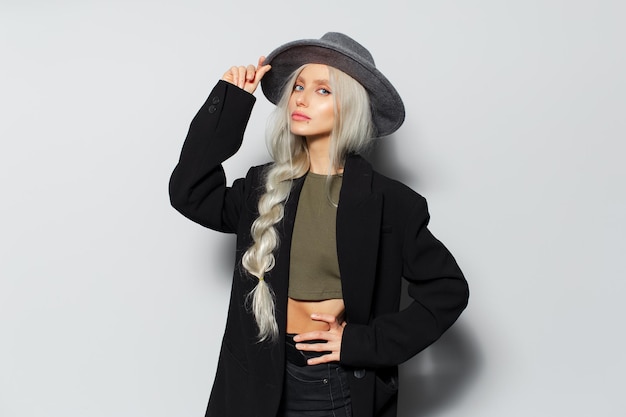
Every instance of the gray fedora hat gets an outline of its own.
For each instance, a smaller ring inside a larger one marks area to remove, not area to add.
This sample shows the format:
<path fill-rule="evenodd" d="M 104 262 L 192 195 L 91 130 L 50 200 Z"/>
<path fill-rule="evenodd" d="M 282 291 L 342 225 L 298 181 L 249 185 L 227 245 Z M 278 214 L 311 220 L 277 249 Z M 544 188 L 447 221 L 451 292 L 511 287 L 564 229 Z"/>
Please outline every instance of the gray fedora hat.
<path fill-rule="evenodd" d="M 279 101 L 286 82 L 290 75 L 302 65 L 312 63 L 329 65 L 346 73 L 358 81 L 369 92 L 373 122 L 377 131 L 376 136 L 386 136 L 396 131 L 403 124 L 405 113 L 403 102 L 396 90 L 386 77 L 376 68 L 373 58 L 369 51 L 353 39 L 344 34 L 330 31 L 319 39 L 306 39 L 294 41 L 283 45 L 271 52 L 265 59 L 265 64 L 272 64 L 272 69 L 260 80 L 263 92 L 270 102 L 275 104 Z"/>

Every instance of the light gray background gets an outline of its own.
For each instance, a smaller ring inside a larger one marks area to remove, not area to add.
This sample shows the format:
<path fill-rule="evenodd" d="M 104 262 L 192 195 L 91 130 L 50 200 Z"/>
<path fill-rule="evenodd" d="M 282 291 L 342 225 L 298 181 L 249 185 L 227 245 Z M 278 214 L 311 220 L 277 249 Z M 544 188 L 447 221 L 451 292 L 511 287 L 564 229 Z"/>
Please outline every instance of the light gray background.
<path fill-rule="evenodd" d="M 398 132 L 382 142 L 373 158 L 379 170 L 402 180 L 429 199 L 433 231 L 455 254 L 471 285 L 470 307 L 447 335 L 402 368 L 401 416 L 616 416 L 624 411 L 624 319 L 626 206 L 624 154 L 626 95 L 623 17 L 626 11 L 623 1 L 489 0 L 465 1 L 192 1 L 55 1 L 1 0 L 0 13 L 0 339 L 0 417 L 203 416 L 212 381 L 226 313 L 234 238 L 203 229 L 179 215 L 168 204 L 167 185 L 190 121 L 217 79 L 230 65 L 252 63 L 281 43 L 300 38 L 317 38 L 329 30 L 345 31 L 367 46 L 405 100 L 408 119 Z M 249 166 L 267 161 L 262 131 L 271 107 L 260 93 L 242 150 L 225 165 L 231 179 L 243 175 Z"/>

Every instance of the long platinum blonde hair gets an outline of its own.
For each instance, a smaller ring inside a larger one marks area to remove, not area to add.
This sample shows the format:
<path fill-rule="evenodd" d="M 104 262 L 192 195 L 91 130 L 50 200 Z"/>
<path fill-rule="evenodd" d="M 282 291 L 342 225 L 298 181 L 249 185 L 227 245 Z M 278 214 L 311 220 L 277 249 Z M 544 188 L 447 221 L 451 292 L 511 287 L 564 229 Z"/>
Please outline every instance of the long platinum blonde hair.
<path fill-rule="evenodd" d="M 275 296 L 265 277 L 275 264 L 274 252 L 280 244 L 275 225 L 284 218 L 284 202 L 288 199 L 292 186 L 293 180 L 304 176 L 309 169 L 309 156 L 305 138 L 291 133 L 288 103 L 297 77 L 305 66 L 301 66 L 293 73 L 286 83 L 282 96 L 268 122 L 266 134 L 267 145 L 274 162 L 268 168 L 265 174 L 265 192 L 260 198 L 258 205 L 258 218 L 252 223 L 251 232 L 253 243 L 243 255 L 242 264 L 246 271 L 258 279 L 257 284 L 246 297 L 246 301 L 251 309 L 258 327 L 258 341 L 275 341 L 279 333 L 275 315 Z M 372 142 L 374 133 L 368 94 L 361 84 L 345 73 L 329 66 L 329 81 L 334 103 L 334 124 L 330 142 L 329 153 L 330 162 L 328 175 L 334 170 L 343 168 L 347 155 L 364 151 Z"/>

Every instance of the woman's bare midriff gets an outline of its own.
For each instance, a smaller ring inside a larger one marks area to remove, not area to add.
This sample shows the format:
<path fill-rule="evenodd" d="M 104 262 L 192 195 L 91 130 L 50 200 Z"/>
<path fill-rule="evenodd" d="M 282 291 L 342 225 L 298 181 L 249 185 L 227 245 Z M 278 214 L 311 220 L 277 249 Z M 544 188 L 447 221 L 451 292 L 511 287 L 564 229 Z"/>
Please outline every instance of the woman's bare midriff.
<path fill-rule="evenodd" d="M 311 319 L 311 314 L 316 313 L 334 315 L 340 324 L 343 320 L 345 306 L 342 299 L 333 299 L 318 301 L 304 301 L 288 298 L 287 315 L 287 333 L 299 334 L 307 332 L 320 330 L 325 331 L 329 330 L 328 323 Z"/>

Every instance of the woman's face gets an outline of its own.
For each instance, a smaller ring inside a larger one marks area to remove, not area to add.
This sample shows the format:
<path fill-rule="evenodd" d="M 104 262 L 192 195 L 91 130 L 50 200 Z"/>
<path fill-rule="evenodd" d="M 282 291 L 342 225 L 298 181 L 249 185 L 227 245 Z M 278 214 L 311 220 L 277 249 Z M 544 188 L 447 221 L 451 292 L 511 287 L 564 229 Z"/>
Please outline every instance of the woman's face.
<path fill-rule="evenodd" d="M 301 71 L 296 80 L 289 102 L 289 109 L 291 120 L 291 132 L 296 135 L 305 136 L 308 142 L 318 139 L 329 139 L 334 123 L 334 102 L 329 83 L 329 71 L 327 65 L 317 64 L 309 64 Z"/>

